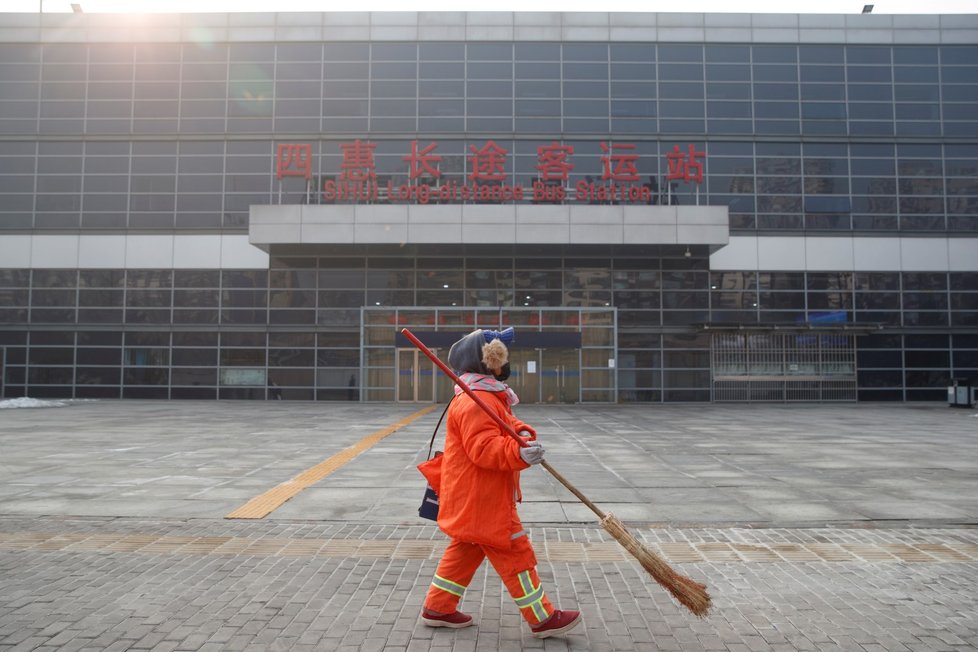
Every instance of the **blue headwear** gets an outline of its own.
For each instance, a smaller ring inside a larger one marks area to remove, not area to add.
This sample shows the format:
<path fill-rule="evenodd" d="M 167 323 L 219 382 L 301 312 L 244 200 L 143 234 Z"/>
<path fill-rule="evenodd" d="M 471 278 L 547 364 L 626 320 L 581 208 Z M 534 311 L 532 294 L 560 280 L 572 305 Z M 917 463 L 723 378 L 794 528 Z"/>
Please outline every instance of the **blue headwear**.
<path fill-rule="evenodd" d="M 501 331 L 489 330 L 483 330 L 483 335 L 487 344 L 494 339 L 499 339 L 508 347 L 511 345 L 515 338 L 515 332 L 513 327 L 508 327 Z"/>

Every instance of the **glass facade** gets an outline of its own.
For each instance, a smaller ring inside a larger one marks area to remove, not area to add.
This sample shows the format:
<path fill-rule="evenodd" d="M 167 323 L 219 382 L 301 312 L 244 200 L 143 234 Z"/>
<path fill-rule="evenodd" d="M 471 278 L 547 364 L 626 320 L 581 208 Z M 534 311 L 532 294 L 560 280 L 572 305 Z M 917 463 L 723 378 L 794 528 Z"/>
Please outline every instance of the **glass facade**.
<path fill-rule="evenodd" d="M 599 145 L 611 139 L 636 144 L 644 176 L 662 179 L 663 155 L 677 143 L 705 152 L 704 188 L 675 184 L 673 202 L 729 205 L 732 230 L 780 230 L 978 233 L 978 46 L 745 45 L 606 43 L 342 43 L 110 44 L 0 44 L 0 136 L 0 165 L 4 169 L 0 229 L 246 229 L 249 205 L 277 202 L 279 189 L 272 176 L 276 143 L 289 138 L 312 143 L 316 179 L 340 174 L 341 144 L 363 138 L 374 144 L 378 176 L 406 182 L 403 156 L 414 137 L 437 141 L 445 180 L 465 178 L 469 148 L 492 140 L 513 156 L 506 173 L 511 184 L 530 184 L 537 174 L 536 148 L 559 140 L 579 156 L 570 182 L 601 176 Z M 305 193 L 305 179 L 286 179 L 285 195 L 298 201 Z"/>
<path fill-rule="evenodd" d="M 621 401 L 710 400 L 710 337 L 693 326 L 702 323 L 787 324 L 815 320 L 827 313 L 844 311 L 856 322 L 883 324 L 882 332 L 858 337 L 859 396 L 865 400 L 940 400 L 949 377 L 973 377 L 978 369 L 978 273 L 932 273 L 710 272 L 704 258 L 668 258 L 654 252 L 608 250 L 599 258 L 590 247 L 542 255 L 480 248 L 469 252 L 396 252 L 377 247 L 376 255 L 275 257 L 269 270 L 0 270 L 0 347 L 6 351 L 5 394 L 44 397 L 213 398 L 265 398 L 266 382 L 282 388 L 284 399 L 348 400 L 349 377 L 360 378 L 361 306 L 415 306 L 555 308 L 618 308 L 618 367 Z M 261 384 L 235 377 L 239 369 L 257 370 Z"/>
<path fill-rule="evenodd" d="M 634 144 L 643 180 L 656 191 L 654 203 L 728 205 L 731 235 L 978 238 L 978 45 L 939 45 L 599 42 L 498 40 L 228 41 L 224 42 L 4 43 L 0 51 L 0 236 L 247 234 L 251 205 L 325 202 L 320 184 L 343 173 L 343 146 L 358 140 L 372 144 L 379 180 L 410 184 L 404 158 L 412 142 L 437 143 L 443 181 L 463 182 L 472 172 L 470 151 L 491 141 L 508 153 L 503 183 L 528 187 L 539 178 L 538 148 L 557 143 L 576 152 L 567 186 L 600 177 L 602 148 L 609 142 Z M 617 398 L 623 401 L 703 401 L 711 399 L 711 339 L 699 324 L 796 325 L 843 312 L 847 322 L 880 324 L 880 330 L 856 340 L 860 400 L 942 400 L 950 377 L 978 378 L 978 271 L 828 271 L 821 265 L 796 271 L 711 269 L 709 251 L 652 246 L 539 245 L 502 246 L 385 245 L 273 246 L 268 269 L 226 267 L 217 259 L 211 268 L 59 268 L 0 265 L 0 356 L 3 396 L 343 400 L 391 399 L 389 393 L 364 393 L 364 308 L 611 308 L 616 312 Z M 666 154 L 676 145 L 703 152 L 703 184 L 668 183 Z M 276 147 L 284 142 L 310 144 L 312 178 L 276 178 Z"/>

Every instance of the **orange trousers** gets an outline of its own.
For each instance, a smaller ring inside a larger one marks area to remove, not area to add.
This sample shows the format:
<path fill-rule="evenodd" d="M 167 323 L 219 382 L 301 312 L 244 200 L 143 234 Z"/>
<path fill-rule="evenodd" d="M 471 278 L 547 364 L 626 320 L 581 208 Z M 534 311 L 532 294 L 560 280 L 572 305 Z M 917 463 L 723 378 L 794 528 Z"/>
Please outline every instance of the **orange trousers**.
<path fill-rule="evenodd" d="M 499 575 L 526 621 L 532 625 L 546 621 L 554 612 L 554 608 L 544 592 L 536 568 L 536 556 L 525 532 L 519 532 L 513 540 L 511 548 L 503 549 L 451 540 L 439 564 L 425 601 L 424 607 L 435 612 L 450 613 L 456 611 L 466 589 L 480 565 L 487 558 Z"/>

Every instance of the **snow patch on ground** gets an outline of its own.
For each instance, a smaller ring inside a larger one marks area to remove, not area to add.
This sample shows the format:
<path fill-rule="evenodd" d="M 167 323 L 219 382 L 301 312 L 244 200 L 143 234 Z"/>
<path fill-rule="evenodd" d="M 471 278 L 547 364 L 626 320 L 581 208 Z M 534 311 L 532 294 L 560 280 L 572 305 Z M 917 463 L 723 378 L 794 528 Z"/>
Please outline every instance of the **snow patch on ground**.
<path fill-rule="evenodd" d="M 35 399 L 27 397 L 21 397 L 17 398 L 0 400 L 0 409 L 32 408 L 65 407 L 74 403 L 83 402 L 76 400 L 49 400 Z"/>

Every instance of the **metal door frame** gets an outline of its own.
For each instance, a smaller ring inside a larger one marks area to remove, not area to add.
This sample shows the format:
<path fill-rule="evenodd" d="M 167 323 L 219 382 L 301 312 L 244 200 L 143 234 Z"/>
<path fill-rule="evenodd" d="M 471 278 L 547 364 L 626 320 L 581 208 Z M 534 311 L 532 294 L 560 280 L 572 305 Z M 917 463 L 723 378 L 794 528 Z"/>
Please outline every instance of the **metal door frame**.
<path fill-rule="evenodd" d="M 430 365 L 432 370 L 431 379 L 431 400 L 426 402 L 435 402 L 437 397 L 437 375 L 435 366 L 418 348 L 398 347 L 395 351 L 395 402 L 402 403 L 415 403 L 420 402 L 419 395 L 419 389 L 421 374 L 421 364 L 426 363 Z M 401 352 L 407 352 L 412 354 L 414 362 L 412 366 L 413 371 L 411 380 L 412 394 L 410 398 L 401 397 Z"/>

